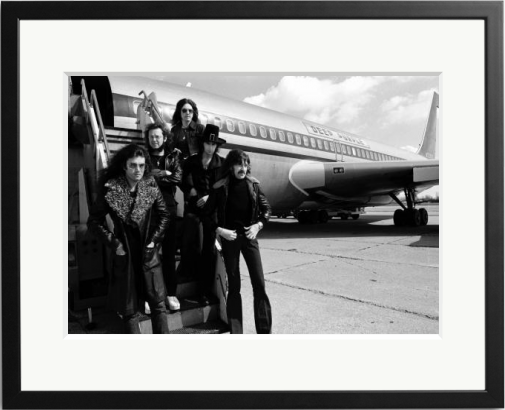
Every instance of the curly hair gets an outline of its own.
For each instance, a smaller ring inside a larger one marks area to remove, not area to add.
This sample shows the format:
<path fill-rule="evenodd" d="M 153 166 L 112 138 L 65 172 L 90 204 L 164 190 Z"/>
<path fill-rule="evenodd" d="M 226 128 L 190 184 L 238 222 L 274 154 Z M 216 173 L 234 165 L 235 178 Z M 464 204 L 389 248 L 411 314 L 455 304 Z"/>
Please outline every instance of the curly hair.
<path fill-rule="evenodd" d="M 247 166 L 247 170 L 246 175 L 250 175 L 251 171 L 250 159 L 247 153 L 243 151 L 238 149 L 233 149 L 235 150 L 230 150 L 223 163 L 222 168 L 223 176 L 226 175 L 233 174 L 233 166 L 238 165 L 245 163 Z"/>
<path fill-rule="evenodd" d="M 172 117 L 172 124 L 175 125 L 182 121 L 182 117 L 181 114 L 182 108 L 185 104 L 189 104 L 192 106 L 193 110 L 193 116 L 192 120 L 197 123 L 199 114 L 198 109 L 196 104 L 193 100 L 185 98 L 181 99 L 177 103 L 174 113 Z"/>
<path fill-rule="evenodd" d="M 106 182 L 112 179 L 125 175 L 126 164 L 129 159 L 137 157 L 145 157 L 145 170 L 144 175 L 148 175 L 151 171 L 152 167 L 150 157 L 147 151 L 137 144 L 129 144 L 117 151 L 110 161 L 109 166 L 101 171 L 99 175 L 98 186 L 100 190 L 102 190 Z"/>
<path fill-rule="evenodd" d="M 149 153 L 153 150 L 152 149 L 149 143 L 149 132 L 152 130 L 156 129 L 160 129 L 162 132 L 163 137 L 167 139 L 164 143 L 164 149 L 169 149 L 172 147 L 173 139 L 173 134 L 170 132 L 165 128 L 158 124 L 154 123 L 152 123 L 147 126 L 144 132 L 144 140 L 145 146 L 147 149 Z"/>

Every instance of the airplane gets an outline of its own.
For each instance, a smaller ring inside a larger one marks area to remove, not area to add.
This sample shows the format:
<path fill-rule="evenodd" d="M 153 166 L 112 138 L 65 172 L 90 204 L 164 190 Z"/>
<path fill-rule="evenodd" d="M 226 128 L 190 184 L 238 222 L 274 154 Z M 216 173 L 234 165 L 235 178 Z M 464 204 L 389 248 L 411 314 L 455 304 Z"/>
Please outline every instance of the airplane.
<path fill-rule="evenodd" d="M 357 220 L 364 207 L 382 206 L 395 202 L 401 207 L 394 212 L 393 222 L 397 226 L 419 226 L 428 224 L 428 211 L 424 208 L 418 209 L 417 193 L 439 184 L 439 161 L 435 157 L 437 133 L 437 110 L 439 103 L 438 93 L 434 92 L 422 140 L 416 153 L 380 143 L 328 126 L 191 88 L 179 86 L 151 78 L 131 76 L 70 76 L 69 113 L 77 98 L 88 98 L 82 88 L 93 89 L 95 106 L 90 112 L 97 151 L 96 155 L 102 167 L 106 165 L 108 156 L 128 142 L 143 144 L 142 130 L 149 121 L 170 124 L 177 100 L 189 98 L 196 102 L 199 110 L 199 121 L 203 124 L 213 124 L 220 127 L 220 136 L 227 141 L 219 153 L 224 156 L 231 149 L 242 149 L 250 155 L 253 175 L 258 179 L 275 215 L 287 215 L 294 211 L 299 223 L 324 223 L 335 213 L 346 219 L 350 216 Z M 69 131 L 82 142 L 90 137 L 83 132 L 78 115 L 69 114 Z"/>

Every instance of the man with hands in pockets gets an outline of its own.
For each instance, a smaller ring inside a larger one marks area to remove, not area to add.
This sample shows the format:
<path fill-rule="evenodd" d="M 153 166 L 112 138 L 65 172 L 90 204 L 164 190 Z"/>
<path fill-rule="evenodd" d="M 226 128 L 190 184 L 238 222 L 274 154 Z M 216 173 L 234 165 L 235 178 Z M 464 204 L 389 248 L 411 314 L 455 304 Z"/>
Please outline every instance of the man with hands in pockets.
<path fill-rule="evenodd" d="M 250 175 L 251 169 L 249 156 L 243 150 L 230 150 L 222 166 L 222 177 L 214 185 L 204 210 L 206 216 L 221 239 L 222 251 L 228 279 L 227 314 L 231 334 L 243 334 L 243 327 L 240 271 L 239 266 L 241 252 L 248 268 L 253 290 L 255 327 L 258 334 L 271 334 L 272 318 L 270 301 L 266 293 L 264 276 L 257 236 L 269 218 L 271 213 L 270 205 L 260 188 L 259 181 Z"/>

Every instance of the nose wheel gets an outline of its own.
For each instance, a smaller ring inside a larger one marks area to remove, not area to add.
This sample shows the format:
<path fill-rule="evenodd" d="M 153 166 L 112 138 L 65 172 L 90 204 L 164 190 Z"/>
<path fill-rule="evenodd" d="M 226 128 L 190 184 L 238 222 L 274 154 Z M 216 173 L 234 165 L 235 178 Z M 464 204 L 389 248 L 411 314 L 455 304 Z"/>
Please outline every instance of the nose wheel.
<path fill-rule="evenodd" d="M 418 209 L 414 207 L 415 205 L 415 193 L 413 189 L 405 189 L 405 194 L 407 202 L 407 207 L 393 194 L 389 194 L 403 209 L 397 209 L 394 214 L 393 219 L 395 226 L 415 226 L 413 227 L 423 226 L 427 225 L 429 217 L 426 209 L 422 208 Z"/>

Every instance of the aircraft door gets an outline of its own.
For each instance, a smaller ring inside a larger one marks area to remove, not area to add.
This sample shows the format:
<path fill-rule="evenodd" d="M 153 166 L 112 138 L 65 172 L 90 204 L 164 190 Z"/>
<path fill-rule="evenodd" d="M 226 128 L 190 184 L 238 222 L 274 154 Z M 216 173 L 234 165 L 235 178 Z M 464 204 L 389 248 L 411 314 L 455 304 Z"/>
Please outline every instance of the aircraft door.
<path fill-rule="evenodd" d="M 338 162 L 343 162 L 343 153 L 341 145 L 339 141 L 336 141 L 335 144 L 335 161 Z M 339 153 L 340 155 L 340 161 L 339 158 Z"/>

